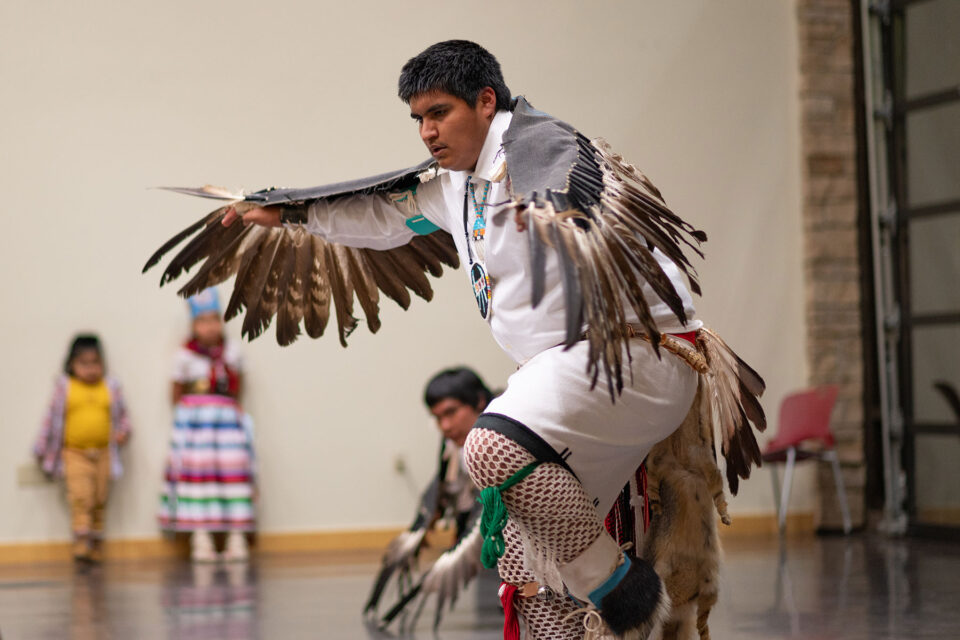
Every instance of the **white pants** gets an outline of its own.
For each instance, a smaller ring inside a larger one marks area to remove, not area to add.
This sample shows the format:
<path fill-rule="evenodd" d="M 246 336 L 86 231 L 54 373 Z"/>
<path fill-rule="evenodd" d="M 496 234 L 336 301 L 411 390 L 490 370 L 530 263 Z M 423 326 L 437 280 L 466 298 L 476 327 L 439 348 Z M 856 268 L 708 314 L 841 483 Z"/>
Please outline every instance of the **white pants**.
<path fill-rule="evenodd" d="M 591 390 L 586 371 L 588 343 L 583 340 L 565 352 L 562 346 L 543 351 L 530 360 L 509 378 L 506 391 L 487 406 L 486 412 L 504 415 L 522 423 L 546 441 L 563 457 L 579 479 L 601 516 L 607 513 L 620 491 L 654 445 L 671 434 L 681 424 L 689 409 L 697 390 L 697 374 L 680 358 L 662 349 L 659 360 L 648 342 L 635 338 L 631 342 L 632 364 L 624 367 L 622 394 L 612 403 L 602 372 L 595 389 Z"/>

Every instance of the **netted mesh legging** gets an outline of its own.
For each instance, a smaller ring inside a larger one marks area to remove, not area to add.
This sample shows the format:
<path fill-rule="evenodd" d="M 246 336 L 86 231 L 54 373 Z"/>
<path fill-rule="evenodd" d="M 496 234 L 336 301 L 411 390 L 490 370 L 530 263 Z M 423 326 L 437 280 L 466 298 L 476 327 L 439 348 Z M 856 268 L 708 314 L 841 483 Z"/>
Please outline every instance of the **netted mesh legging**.
<path fill-rule="evenodd" d="M 535 544 L 550 551 L 552 557 L 561 565 L 574 559 L 601 535 L 606 535 L 602 521 L 578 480 L 568 471 L 556 463 L 542 463 L 521 482 L 503 493 L 502 497 L 510 518 L 505 530 L 506 554 L 500 562 L 501 579 L 519 585 L 536 579 L 527 572 L 522 580 L 512 577 L 514 569 L 522 571 L 524 557 L 517 528 L 522 528 Z M 470 432 L 464 447 L 466 467 L 474 483 L 480 488 L 498 486 L 517 471 L 535 459 L 523 446 L 494 431 L 475 427 Z M 533 615 L 534 605 L 524 603 L 530 610 L 531 619 L 539 621 L 556 614 L 556 628 L 566 628 L 558 620 L 564 616 L 550 607 Z M 549 631 L 539 632 L 529 625 L 534 638 L 570 637 L 575 638 L 580 635 L 554 636 Z M 570 624 L 571 634 L 576 627 L 582 635 L 583 629 L 579 616 Z M 512 538 L 506 538 L 508 528 Z M 572 602 L 562 596 L 557 599 Z M 504 575 L 505 569 L 512 573 Z"/>
<path fill-rule="evenodd" d="M 584 634 L 582 615 L 571 615 L 580 606 L 563 593 L 557 593 L 553 600 L 548 602 L 533 598 L 516 597 L 515 602 L 516 610 L 522 620 L 521 625 L 527 629 L 526 640 L 581 640 Z M 503 581 L 519 586 L 536 580 L 533 574 L 524 568 L 522 542 L 516 525 L 509 521 L 503 531 L 506 549 L 504 556 L 498 561 L 498 572 Z"/>

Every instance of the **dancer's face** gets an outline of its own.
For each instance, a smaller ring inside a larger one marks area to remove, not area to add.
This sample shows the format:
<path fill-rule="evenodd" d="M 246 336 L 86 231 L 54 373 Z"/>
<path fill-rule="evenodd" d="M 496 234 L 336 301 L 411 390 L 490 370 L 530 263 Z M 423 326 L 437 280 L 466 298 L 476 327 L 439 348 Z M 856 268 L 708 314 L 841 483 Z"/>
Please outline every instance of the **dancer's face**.
<path fill-rule="evenodd" d="M 438 427 L 446 438 L 454 442 L 457 446 L 462 447 L 468 434 L 484 407 L 481 400 L 481 406 L 477 408 L 473 407 L 454 398 L 447 397 L 442 399 L 430 408 L 431 414 L 436 418 Z"/>
<path fill-rule="evenodd" d="M 457 171 L 474 170 L 490 124 L 496 112 L 496 96 L 492 88 L 486 87 L 479 93 L 475 106 L 471 107 L 464 100 L 443 91 L 435 91 L 416 95 L 410 101 L 411 117 L 418 122 L 420 137 L 441 168 Z"/>

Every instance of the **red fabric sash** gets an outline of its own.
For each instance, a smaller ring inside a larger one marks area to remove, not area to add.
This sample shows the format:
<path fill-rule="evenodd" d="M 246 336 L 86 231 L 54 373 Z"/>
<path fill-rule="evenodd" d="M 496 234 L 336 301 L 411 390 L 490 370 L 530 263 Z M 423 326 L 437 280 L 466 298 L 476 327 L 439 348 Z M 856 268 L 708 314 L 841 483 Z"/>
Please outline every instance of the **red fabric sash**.
<path fill-rule="evenodd" d="M 691 332 L 679 333 L 669 334 L 674 336 L 686 340 L 696 347 L 696 330 Z"/>
<path fill-rule="evenodd" d="M 202 345 L 194 338 L 188 341 L 184 346 L 189 350 L 207 358 L 211 360 L 211 367 L 209 383 L 211 393 L 236 397 L 239 389 L 239 377 L 237 372 L 226 364 L 224 360 L 224 345 L 222 341 L 216 345 L 209 347 Z"/>

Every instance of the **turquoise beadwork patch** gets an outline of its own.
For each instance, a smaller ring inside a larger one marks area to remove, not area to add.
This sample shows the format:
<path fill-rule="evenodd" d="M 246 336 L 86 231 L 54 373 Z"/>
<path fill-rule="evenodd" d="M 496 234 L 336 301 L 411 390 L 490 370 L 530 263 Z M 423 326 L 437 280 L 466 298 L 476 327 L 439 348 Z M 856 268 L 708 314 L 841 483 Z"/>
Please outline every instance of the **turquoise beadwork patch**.
<path fill-rule="evenodd" d="M 428 235 L 440 229 L 440 228 L 422 215 L 421 215 L 406 219 L 406 226 L 419 235 Z"/>

